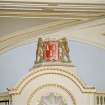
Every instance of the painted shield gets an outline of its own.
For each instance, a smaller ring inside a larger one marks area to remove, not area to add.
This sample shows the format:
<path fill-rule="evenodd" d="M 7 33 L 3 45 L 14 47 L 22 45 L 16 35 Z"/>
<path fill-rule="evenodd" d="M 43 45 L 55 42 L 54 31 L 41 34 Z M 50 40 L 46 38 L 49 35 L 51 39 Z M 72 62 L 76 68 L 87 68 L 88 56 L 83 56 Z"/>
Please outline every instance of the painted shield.
<path fill-rule="evenodd" d="M 44 41 L 43 46 L 43 56 L 45 61 L 58 61 L 59 59 L 59 45 L 58 41 Z"/>

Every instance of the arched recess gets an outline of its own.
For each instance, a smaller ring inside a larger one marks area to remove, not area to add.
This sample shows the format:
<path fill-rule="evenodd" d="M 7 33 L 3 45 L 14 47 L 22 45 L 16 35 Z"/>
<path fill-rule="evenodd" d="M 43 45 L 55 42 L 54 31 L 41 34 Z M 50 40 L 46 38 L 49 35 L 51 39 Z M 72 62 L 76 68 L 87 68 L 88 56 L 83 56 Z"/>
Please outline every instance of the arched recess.
<path fill-rule="evenodd" d="M 38 93 L 38 91 L 42 90 L 43 88 L 52 87 L 56 89 L 61 89 L 61 91 L 64 91 L 69 96 L 69 98 L 72 99 L 70 101 L 72 105 L 78 105 L 76 104 L 76 101 L 73 95 L 71 94 L 71 92 L 67 90 L 66 88 L 64 88 L 63 86 L 57 84 L 46 84 L 39 87 L 36 89 L 30 95 L 27 101 L 27 105 L 31 105 L 31 100 L 32 100 L 32 98 L 35 96 L 36 93 Z M 55 96 L 55 98 L 58 96 Z M 42 97 L 44 97 L 43 95 Z M 51 88 L 50 88 L 51 89 Z M 52 94 L 52 93 L 51 94 Z M 39 95 L 39 94 L 38 94 Z M 60 96 L 61 97 L 61 96 Z M 64 97 L 63 97 L 64 98 Z M 71 101 L 72 101 L 72 102 Z M 35 103 L 35 102 L 34 102 Z"/>
<path fill-rule="evenodd" d="M 18 46 L 20 46 L 24 44 L 32 43 L 32 42 L 37 40 L 37 38 L 42 37 L 50 37 L 54 35 L 52 34 L 55 34 L 54 38 L 56 35 L 56 33 L 58 37 L 69 37 L 68 35 L 63 35 L 65 34 L 59 35 L 61 34 L 60 31 L 62 30 L 66 30 L 64 29 L 69 28 L 76 23 L 76 24 L 80 21 L 78 20 L 74 20 L 73 24 L 71 24 L 71 20 L 58 20 L 60 21 L 51 22 L 47 24 L 31 28 L 32 29 L 25 30 L 20 32 L 14 33 L 6 37 L 4 37 L 0 38 L 0 52 L 1 54 L 5 52 Z M 70 36 L 70 40 L 77 41 L 84 43 L 90 44 L 90 45 L 101 48 L 105 49 L 105 44 L 102 42 L 104 41 L 102 36 L 99 36 L 99 40 L 97 40 L 97 36 L 95 36 L 91 38 L 90 36 L 86 35 L 85 37 L 80 35 L 73 35 L 73 34 Z M 72 28 L 71 29 L 72 31 Z"/>
<path fill-rule="evenodd" d="M 24 77 L 19 81 L 15 87 L 9 90 L 9 94 L 13 96 L 12 97 L 16 100 L 13 100 L 14 105 L 21 105 L 19 104 L 28 105 L 34 105 L 35 101 L 41 99 L 41 95 L 42 96 L 46 96 L 46 93 L 48 96 L 48 92 L 50 94 L 51 92 L 56 94 L 60 94 L 60 96 L 65 96 L 67 100 L 68 99 L 72 100 L 70 105 L 77 105 L 78 102 L 78 105 L 81 105 L 81 101 L 80 99 L 84 99 L 84 103 L 83 101 L 82 103 L 85 104 L 89 98 L 89 96 L 94 99 L 93 94 L 95 94 L 96 90 L 94 87 L 90 87 L 86 85 L 83 81 L 81 81 L 78 75 L 74 72 L 75 68 L 72 64 L 60 63 L 45 63 L 44 65 L 40 65 L 36 66 Z M 91 105 L 91 103 L 92 102 L 88 101 L 88 105 Z M 23 100 L 22 102 L 21 104 L 21 100 Z M 36 96 L 37 98 L 37 99 L 35 98 Z M 38 98 L 39 96 L 40 98 Z M 68 97 L 70 98 L 67 98 Z"/>

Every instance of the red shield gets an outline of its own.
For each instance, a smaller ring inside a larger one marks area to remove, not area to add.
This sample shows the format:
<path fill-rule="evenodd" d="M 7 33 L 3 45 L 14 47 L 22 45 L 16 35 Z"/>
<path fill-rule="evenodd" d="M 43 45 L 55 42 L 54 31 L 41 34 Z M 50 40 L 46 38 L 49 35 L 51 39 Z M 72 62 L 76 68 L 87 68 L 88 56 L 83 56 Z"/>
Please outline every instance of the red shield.
<path fill-rule="evenodd" d="M 59 46 L 57 41 L 44 41 L 43 46 L 43 56 L 45 61 L 58 61 L 59 59 Z"/>

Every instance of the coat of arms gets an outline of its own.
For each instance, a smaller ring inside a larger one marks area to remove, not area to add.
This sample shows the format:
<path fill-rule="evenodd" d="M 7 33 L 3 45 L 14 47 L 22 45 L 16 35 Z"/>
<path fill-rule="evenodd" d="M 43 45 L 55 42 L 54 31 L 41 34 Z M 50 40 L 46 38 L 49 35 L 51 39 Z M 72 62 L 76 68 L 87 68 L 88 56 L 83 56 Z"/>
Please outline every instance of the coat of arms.
<path fill-rule="evenodd" d="M 53 61 L 52 62 L 54 61 L 58 61 L 59 63 L 59 61 L 64 62 L 70 62 L 69 51 L 68 43 L 66 39 L 67 38 L 63 38 L 59 40 L 44 40 L 41 38 L 39 38 L 37 46 L 36 57 L 36 62 L 35 63 L 49 62 Z"/>

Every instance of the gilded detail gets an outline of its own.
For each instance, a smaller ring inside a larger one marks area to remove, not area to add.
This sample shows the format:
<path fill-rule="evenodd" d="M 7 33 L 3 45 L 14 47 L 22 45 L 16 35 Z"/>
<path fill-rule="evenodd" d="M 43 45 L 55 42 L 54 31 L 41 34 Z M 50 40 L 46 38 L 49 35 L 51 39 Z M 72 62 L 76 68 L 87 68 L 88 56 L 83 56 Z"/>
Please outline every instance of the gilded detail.
<path fill-rule="evenodd" d="M 36 59 L 35 64 L 41 63 L 44 62 L 52 62 L 56 61 L 61 62 L 70 62 L 69 50 L 68 43 L 67 39 L 65 37 L 59 40 L 50 40 L 44 39 L 44 40 L 41 38 L 39 38 L 37 46 L 36 55 Z"/>

